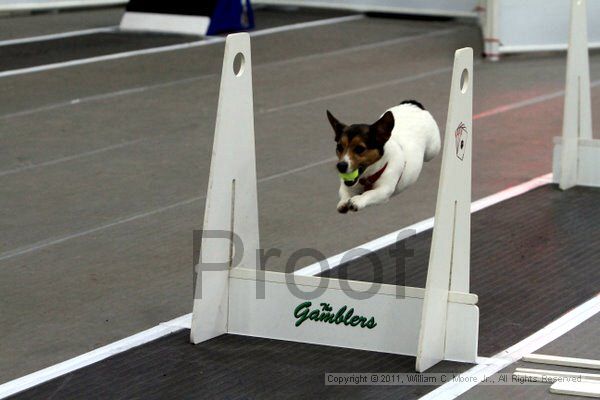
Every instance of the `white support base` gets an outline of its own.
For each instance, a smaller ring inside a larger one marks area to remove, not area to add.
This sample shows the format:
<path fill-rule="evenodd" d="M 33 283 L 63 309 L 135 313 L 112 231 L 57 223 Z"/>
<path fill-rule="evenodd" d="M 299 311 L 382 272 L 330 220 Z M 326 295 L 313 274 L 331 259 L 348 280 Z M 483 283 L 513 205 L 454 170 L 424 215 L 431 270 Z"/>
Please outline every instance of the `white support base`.
<path fill-rule="evenodd" d="M 250 43 L 248 33 L 227 36 L 204 222 L 204 232 L 219 230 L 228 232 L 224 239 L 209 239 L 203 236 L 195 293 L 191 333 L 191 342 L 198 343 L 224 333 L 229 333 L 389 353 L 426 356 L 428 362 L 419 366 L 421 372 L 442 359 L 476 363 L 477 353 L 479 314 L 476 295 L 468 293 L 469 280 L 471 149 L 471 100 L 472 48 L 457 51 L 448 124 L 454 126 L 446 141 L 442 164 L 442 176 L 436 212 L 436 232 L 432 249 L 438 264 L 430 264 L 427 289 L 258 271 L 256 253 L 259 248 L 251 74 Z M 432 358 L 423 338 L 434 338 L 436 347 L 442 342 L 441 351 Z M 240 53 L 244 56 L 242 72 L 236 75 L 233 71 L 234 57 Z M 434 281 L 443 289 L 441 298 L 429 282 Z M 239 254 L 238 243 L 230 238 L 239 237 L 244 248 L 243 255 Z M 445 245 L 440 236 L 451 233 L 453 239 Z M 468 71 L 465 85 L 458 83 L 464 70 Z M 226 266 L 216 270 L 209 264 L 218 262 Z M 428 296 L 435 305 L 427 310 Z M 461 129 L 454 130 L 459 119 Z"/>
<path fill-rule="evenodd" d="M 127 11 L 123 16 L 120 25 L 120 29 L 124 31 L 143 31 L 169 33 L 185 34 L 202 36 L 206 35 L 210 22 L 210 18 L 206 16 L 197 16 L 185 15 L 165 14 L 136 12 Z"/>
<path fill-rule="evenodd" d="M 600 187 L 600 140 L 595 140 L 579 139 L 576 145 L 578 157 L 577 164 L 577 171 L 575 184 L 582 186 Z M 561 180 L 561 159 L 563 152 L 562 147 L 563 137 L 554 137 L 553 164 L 553 182 L 558 184 Z"/>
<path fill-rule="evenodd" d="M 425 290 L 421 288 L 399 287 L 392 285 L 374 285 L 369 282 L 352 281 L 310 276 L 293 276 L 295 286 L 285 281 L 291 278 L 285 274 L 267 271 L 259 272 L 249 269 L 235 268 L 230 271 L 229 298 L 229 325 L 228 332 L 244 335 L 397 354 L 416 355 L 423 301 Z M 467 362 L 475 362 L 476 357 L 479 314 L 476 295 L 450 291 L 448 312 L 449 320 L 454 322 L 450 330 L 453 334 L 447 344 L 449 359 Z M 340 323 L 334 323 L 306 320 L 296 327 L 298 319 L 294 315 L 294 309 L 305 302 L 311 302 L 310 310 L 321 310 L 320 304 L 325 303 L 331 305 L 334 314 L 345 305 L 347 310 L 354 309 L 353 316 L 373 317 L 377 325 L 372 329 Z M 296 288 L 308 293 L 322 288 L 323 293 L 315 298 L 303 300 L 293 293 Z M 343 288 L 349 286 L 358 292 L 370 293 L 371 297 L 361 300 L 350 298 Z M 264 295 L 257 299 L 256 287 L 264 288 Z M 398 298 L 398 292 L 404 296 Z"/>

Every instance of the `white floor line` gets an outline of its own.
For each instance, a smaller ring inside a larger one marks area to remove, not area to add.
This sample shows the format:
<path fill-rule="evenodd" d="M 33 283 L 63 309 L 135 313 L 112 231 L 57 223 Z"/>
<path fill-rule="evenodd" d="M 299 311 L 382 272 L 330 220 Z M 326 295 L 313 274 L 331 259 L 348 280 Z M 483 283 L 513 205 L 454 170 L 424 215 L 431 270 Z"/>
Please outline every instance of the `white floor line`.
<path fill-rule="evenodd" d="M 432 217 L 388 234 L 344 252 L 328 258 L 324 261 L 312 264 L 296 271 L 294 274 L 308 276 L 315 275 L 323 271 L 337 267 L 340 263 L 349 261 L 360 256 L 356 249 L 362 249 L 370 251 L 376 251 L 397 242 L 401 238 L 411 236 L 411 232 L 417 234 L 432 228 L 434 223 L 434 218 Z M 520 195 L 541 186 L 548 184 L 552 182 L 552 173 L 541 176 L 473 202 L 471 206 L 471 212 L 476 212 L 506 200 Z M 354 253 L 356 256 L 349 256 Z"/>
<path fill-rule="evenodd" d="M 30 115 L 37 112 L 48 111 L 68 106 L 133 94 L 161 88 L 190 83 L 199 80 L 218 76 L 217 72 L 205 75 L 181 79 L 173 81 L 127 89 L 90 96 L 16 112 L 0 115 L 0 119 L 5 119 Z M 265 68 L 313 59 L 319 57 L 323 57 L 359 51 L 363 49 L 379 47 L 379 43 L 394 44 L 436 35 L 438 31 L 403 38 L 395 39 L 389 41 L 357 46 L 344 49 L 298 57 L 286 60 L 275 61 L 257 65 L 253 69 Z M 385 82 L 304 101 L 292 103 L 279 107 L 257 111 L 257 113 L 266 113 L 293 108 L 350 94 L 358 93 L 383 87 L 389 85 L 412 81 L 416 76 L 409 76 L 390 82 Z M 560 97 L 564 95 L 564 89 L 520 101 L 499 106 L 473 116 L 473 121 L 533 105 Z M 419 75 L 418 79 L 424 78 L 448 71 L 435 70 L 428 73 Z M 600 85 L 600 80 L 590 82 L 593 89 Z"/>
<path fill-rule="evenodd" d="M 137 87 L 80 98 L 21 111 L 0 115 L 0 119 L 6 119 L 25 116 L 39 112 L 48 111 L 69 106 L 118 97 L 183 84 L 187 84 L 195 81 L 218 76 L 217 72 L 204 75 L 151 85 Z M 416 79 L 421 79 L 451 70 L 449 69 L 431 71 L 421 75 L 401 78 L 395 81 L 385 82 L 338 93 L 309 100 L 287 104 L 280 107 L 262 110 L 258 110 L 257 113 L 267 113 L 301 106 L 350 94 L 358 93 L 383 87 L 390 85 L 409 82 Z M 475 115 L 472 119 L 477 120 L 533 105 L 560 97 L 564 95 L 564 90 L 559 91 L 496 107 Z M 345 49 L 298 57 L 290 59 L 265 63 L 254 66 L 254 70 L 297 62 L 320 57 L 324 57 L 357 51 L 371 47 L 371 45 L 362 45 Z M 434 33 L 401 38 L 398 43 L 430 36 Z M 593 89 L 600 85 L 600 80 L 590 82 Z M 372 47 L 378 47 L 378 43 L 374 43 Z"/>
<path fill-rule="evenodd" d="M 13 45 L 30 43 L 53 40 L 65 38 L 95 34 L 99 33 L 114 32 L 118 30 L 118 26 L 107 26 L 109 27 L 104 27 L 81 30 L 58 33 L 37 36 L 22 38 L 4 40 L 0 41 L 0 46 L 8 46 Z"/>
<path fill-rule="evenodd" d="M 0 78 L 44 71 L 87 64 L 131 57 L 192 48 L 221 43 L 225 41 L 225 37 L 212 37 L 207 39 L 165 46 L 130 51 L 67 61 L 31 67 L 0 72 Z M 250 36 L 259 36 L 293 30 L 302 29 L 319 26 L 354 21 L 365 17 L 362 15 L 350 15 L 352 16 L 339 17 L 295 24 L 250 32 Z"/>
<path fill-rule="evenodd" d="M 282 105 L 277 107 L 261 110 L 262 113 L 270 113 L 298 107 L 343 96 L 364 92 L 402 83 L 405 83 L 451 71 L 451 68 L 440 68 L 442 69 L 433 70 L 422 74 L 411 76 L 358 88 L 297 102 Z M 537 96 L 520 101 L 499 106 L 493 109 L 482 112 L 473 116 L 473 120 L 477 120 L 522 108 L 558 98 L 564 95 L 564 90 Z M 590 82 L 592 89 L 600 84 L 600 80 Z M 475 65 L 480 64 L 477 61 Z"/>
<path fill-rule="evenodd" d="M 136 144 L 147 139 L 137 139 L 130 141 L 124 142 L 80 153 L 51 160 L 35 164 L 25 165 L 6 170 L 0 170 L 0 177 L 17 173 L 38 168 L 45 167 L 82 158 L 117 149 Z"/>
<path fill-rule="evenodd" d="M 458 31 L 465 28 L 450 28 L 452 29 L 447 29 L 422 32 L 413 32 L 409 35 L 383 41 L 376 42 L 342 48 L 338 50 L 334 50 L 326 52 L 307 55 L 267 63 L 258 65 L 260 67 L 266 66 L 271 67 L 276 67 L 293 63 L 300 61 L 306 61 L 325 57 L 343 55 L 359 51 L 370 50 L 409 42 L 422 39 L 445 35 Z M 257 69 L 254 65 L 252 69 Z"/>
<path fill-rule="evenodd" d="M 92 364 L 114 355 L 157 339 L 182 329 L 189 329 L 191 325 L 191 314 L 186 314 L 139 333 L 68 360 L 6 383 L 0 385 L 0 399 L 28 389 L 52 379 Z M 600 295 L 578 307 L 518 344 L 492 357 L 477 357 L 478 365 L 465 373 L 477 374 L 498 371 L 506 366 L 508 357 L 532 352 L 593 315 L 600 310 Z M 548 183 L 549 175 L 545 175 L 480 200 L 472 205 L 472 211 L 487 207 Z M 431 227 L 433 217 L 398 231 L 407 231 L 412 228 L 419 232 Z M 430 395 L 445 387 L 445 392 L 449 393 L 449 386 L 450 382 L 430 393 Z M 393 240 L 397 239 L 396 233 L 385 236 L 393 235 Z M 572 326 L 567 330 L 565 326 Z M 321 271 L 314 270 L 315 274 Z M 270 176 L 263 179 L 268 180 Z"/>
<path fill-rule="evenodd" d="M 429 77 L 445 73 L 451 71 L 453 67 L 445 67 L 415 75 L 408 76 L 401 78 L 353 89 L 328 95 L 316 97 L 309 99 L 297 102 L 285 104 L 281 106 L 260 110 L 261 113 L 271 113 L 315 103 L 340 97 L 364 92 L 399 84 L 410 82 Z"/>
<path fill-rule="evenodd" d="M 185 49 L 204 46 L 224 42 L 225 39 L 217 38 L 215 39 L 210 39 L 183 43 L 158 47 L 123 52 L 74 60 L 18 69 L 0 72 L 0 78 L 44 71 L 81 65 L 124 58 L 158 53 Z"/>
<path fill-rule="evenodd" d="M 270 28 L 254 31 L 249 32 L 251 37 L 256 37 L 300 29 L 310 28 L 346 22 L 350 22 L 366 18 L 363 14 L 355 14 L 341 17 L 337 17 L 312 21 L 298 23 Z"/>
<path fill-rule="evenodd" d="M 324 164 L 331 163 L 337 159 L 337 157 L 332 157 L 330 158 L 311 163 L 303 165 L 303 166 L 292 169 L 279 173 L 273 174 L 269 176 L 259 179 L 258 180 L 259 183 L 267 182 L 273 180 L 290 175 L 295 173 L 304 171 Z"/>
<path fill-rule="evenodd" d="M 199 196 L 177 202 L 157 209 L 123 218 L 104 225 L 102 225 L 72 234 L 56 238 L 50 238 L 43 241 L 4 252 L 0 254 L 0 261 L 22 255 L 30 252 L 39 250 L 72 239 L 113 227 L 118 225 L 149 216 L 203 199 L 205 196 Z M 439 69 L 423 74 L 416 75 L 422 79 L 436 73 L 441 73 Z M 406 81 L 415 80 L 416 76 L 402 78 L 395 81 Z M 513 110 L 510 104 L 503 106 L 503 112 Z M 296 170 L 292 170 L 278 174 L 280 176 L 286 176 Z M 486 115 L 478 118 L 496 115 L 484 112 Z M 367 87 L 381 86 L 383 84 L 378 84 Z M 360 88 L 354 90 L 366 90 L 368 88 Z M 547 95 L 542 96 L 537 96 L 547 99 Z M 385 85 L 391 84 L 390 82 L 386 82 Z M 524 104 L 521 100 L 518 104 Z M 308 102 L 302 102 L 302 104 L 308 104 Z M 324 163 L 330 159 L 321 161 Z M 449 70 L 448 67 L 442 70 Z M 320 165 L 319 162 L 314 165 Z M 267 177 L 264 179 L 273 179 Z M 390 234 L 394 235 L 398 232 Z M 348 92 L 343 93 L 348 95 Z"/>
<path fill-rule="evenodd" d="M 151 85 L 137 87 L 111 92 L 104 93 L 75 99 L 43 106 L 31 109 L 13 112 L 8 114 L 0 115 L 0 119 L 10 119 L 10 118 L 27 116 L 38 112 L 49 111 L 65 107 L 96 101 L 104 100 L 144 92 L 150 90 L 158 89 L 171 86 L 190 83 L 195 81 L 212 77 L 217 77 L 216 73 L 187 78 Z"/>
<path fill-rule="evenodd" d="M 76 357 L 0 385 L 0 399 L 13 395 L 50 380 L 68 373 L 79 369 L 135 347 L 139 346 L 178 331 L 182 329 L 189 328 L 191 324 L 191 313 L 166 322 L 162 323 L 154 327 L 123 339 L 112 343 Z"/>
<path fill-rule="evenodd" d="M 487 365 L 478 365 L 461 374 L 453 380 L 437 388 L 420 399 L 423 400 L 449 400 L 454 399 L 474 387 L 479 382 L 517 361 L 522 357 L 548 344 L 600 312 L 600 293 L 593 298 L 568 312 L 542 329 L 536 332 L 525 339 L 492 357 L 496 360 L 502 360 L 502 363 Z"/>
<path fill-rule="evenodd" d="M 0 254 L 0 261 L 5 260 L 40 250 L 74 239 L 101 231 L 126 223 L 153 215 L 175 208 L 186 205 L 204 199 L 206 196 L 198 196 L 190 198 L 145 212 L 140 213 L 105 224 L 71 234 L 59 237 L 51 238 L 35 243 L 4 252 Z"/>
<path fill-rule="evenodd" d="M 0 253 L 0 261 L 9 259 L 53 246 L 67 241 L 98 232 L 126 223 L 150 216 L 198 201 L 202 200 L 206 197 L 204 196 L 196 196 L 148 211 L 136 214 L 85 230 L 63 236 L 45 239 L 45 240 Z M 265 182 L 324 164 L 333 160 L 329 158 L 280 173 L 274 174 L 263 178 L 257 179 L 259 183 Z M 374 250 L 390 244 L 397 240 L 397 236 L 400 231 L 397 231 L 360 246 L 363 248 Z M 426 220 L 408 227 L 403 230 L 414 229 L 418 232 L 431 228 L 433 222 L 433 218 Z M 539 180 L 539 186 L 543 184 L 544 178 L 550 181 L 551 173 L 530 181 L 511 189 L 508 189 L 500 193 L 512 191 L 518 192 L 518 187 L 522 187 L 526 188 L 527 184 L 535 182 Z M 329 258 L 327 260 L 329 266 L 336 266 L 346 256 L 346 252 Z M 320 268 L 312 274 L 318 273 L 321 269 L 320 264 L 314 264 L 297 271 L 295 273 L 301 275 L 310 268 Z M 473 203 L 472 207 L 478 207 L 478 202 L 492 201 L 485 198 Z M 349 262 L 350 258 L 344 260 Z"/>
<path fill-rule="evenodd" d="M 126 4 L 128 0 L 55 0 L 51 1 L 22 0 L 18 1 L 11 1 L 6 4 L 0 4 L 0 13 L 10 12 L 29 11 L 57 10 L 75 8 L 85 8 L 114 6 L 119 5 Z"/>
<path fill-rule="evenodd" d="M 38 242 L 1 253 L 0 254 L 0 261 L 5 260 L 47 248 L 67 241 L 98 232 L 123 224 L 136 220 L 147 217 L 199 201 L 204 200 L 206 195 L 193 197 L 158 208 L 149 211 L 136 214 L 105 224 L 64 236 L 51 238 Z M 258 183 L 266 182 L 312 168 L 334 160 L 330 158 L 309 164 L 283 172 L 271 175 L 258 179 Z"/>
<path fill-rule="evenodd" d="M 0 115 L 0 119 L 6 119 L 25 116 L 44 111 L 48 111 L 60 108 L 94 101 L 108 99 L 177 85 L 186 84 L 199 80 L 219 77 L 218 73 L 212 73 L 203 75 L 150 85 L 143 86 L 95 95 L 52 104 L 31 109 L 13 112 L 8 114 Z M 254 65 L 253 68 L 255 70 L 274 67 L 321 58 L 340 55 L 404 43 L 424 38 L 447 34 L 458 30 L 461 28 L 451 29 L 422 33 L 384 41 L 349 47 L 337 50 L 318 53 Z"/>
<path fill-rule="evenodd" d="M 197 196 L 183 200 L 152 210 L 132 215 L 124 218 L 118 219 L 112 222 L 60 237 L 49 238 L 42 241 L 38 242 L 0 253 L 0 261 L 8 259 L 46 248 L 63 242 L 107 229 L 142 218 L 154 215 L 165 211 L 192 203 L 196 201 L 203 200 L 206 196 Z M 317 162 L 262 178 L 257 180 L 260 183 L 285 176 L 317 166 L 333 161 L 331 157 Z M 402 80 L 415 80 L 417 77 L 406 77 Z M 427 73 L 417 75 L 422 78 L 430 75 Z M 260 114 L 260 111 L 256 113 Z"/>
<path fill-rule="evenodd" d="M 559 91 L 537 96 L 520 101 L 504 105 L 499 106 L 494 108 L 477 114 L 473 116 L 473 120 L 476 120 L 515 110 L 537 104 L 557 98 L 562 97 L 565 93 L 564 89 Z M 590 83 L 590 87 L 596 87 L 600 84 L 600 80 L 595 80 Z"/>

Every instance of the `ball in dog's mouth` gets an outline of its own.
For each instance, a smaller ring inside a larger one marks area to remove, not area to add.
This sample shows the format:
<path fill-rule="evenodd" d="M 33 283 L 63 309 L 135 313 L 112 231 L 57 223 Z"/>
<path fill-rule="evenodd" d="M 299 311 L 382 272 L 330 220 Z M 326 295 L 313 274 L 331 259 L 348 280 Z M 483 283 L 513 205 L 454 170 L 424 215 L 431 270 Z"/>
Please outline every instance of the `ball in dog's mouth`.
<path fill-rule="evenodd" d="M 359 180 L 360 176 L 364 170 L 362 169 L 364 168 L 360 167 L 351 172 L 345 173 L 341 173 L 339 174 L 343 181 L 346 186 L 353 186 Z"/>

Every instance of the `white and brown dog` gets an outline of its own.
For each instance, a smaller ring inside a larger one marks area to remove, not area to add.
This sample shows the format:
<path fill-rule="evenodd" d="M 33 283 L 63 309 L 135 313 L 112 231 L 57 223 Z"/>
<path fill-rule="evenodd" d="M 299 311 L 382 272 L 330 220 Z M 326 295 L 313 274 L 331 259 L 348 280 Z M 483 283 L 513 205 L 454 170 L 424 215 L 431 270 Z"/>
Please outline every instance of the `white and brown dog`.
<path fill-rule="evenodd" d="M 409 100 L 387 110 L 373 125 L 363 124 L 345 125 L 339 121 L 327 110 L 327 116 L 334 130 L 337 144 L 336 152 L 338 157 L 337 168 L 342 177 L 339 192 L 340 200 L 336 209 L 341 213 L 345 213 L 349 210 L 357 211 L 371 205 L 386 202 L 391 196 L 401 192 L 417 180 L 424 162 L 433 159 L 439 152 L 441 143 L 439 129 L 431 114 L 417 101 Z"/>

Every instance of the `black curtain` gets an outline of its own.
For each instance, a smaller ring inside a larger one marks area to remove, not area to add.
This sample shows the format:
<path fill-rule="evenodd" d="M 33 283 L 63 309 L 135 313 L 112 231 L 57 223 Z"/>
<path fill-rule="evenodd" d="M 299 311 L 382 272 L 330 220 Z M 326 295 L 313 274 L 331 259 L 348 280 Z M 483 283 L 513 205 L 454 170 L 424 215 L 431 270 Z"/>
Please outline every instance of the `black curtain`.
<path fill-rule="evenodd" d="M 158 13 L 165 14 L 196 15 L 210 16 L 212 15 L 218 0 L 198 0 L 194 1 L 172 0 L 130 0 L 126 7 L 126 11 L 135 12 Z"/>

